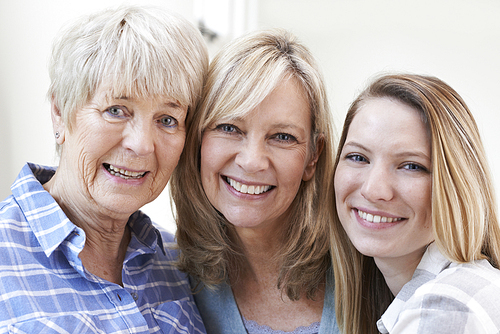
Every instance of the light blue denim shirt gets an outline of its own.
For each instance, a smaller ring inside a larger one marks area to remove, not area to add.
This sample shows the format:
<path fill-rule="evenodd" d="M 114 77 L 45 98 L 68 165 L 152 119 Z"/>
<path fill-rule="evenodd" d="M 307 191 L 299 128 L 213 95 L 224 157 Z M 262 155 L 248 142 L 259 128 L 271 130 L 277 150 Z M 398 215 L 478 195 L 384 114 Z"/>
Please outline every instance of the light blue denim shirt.
<path fill-rule="evenodd" d="M 132 234 L 122 271 L 123 287 L 100 278 L 87 271 L 78 256 L 85 243 L 85 233 L 68 219 L 59 206 L 42 185 L 53 176 L 55 169 L 27 163 L 12 186 L 12 195 L 0 204 L 0 333 L 12 332 L 21 333 L 143 333 L 206 333 L 192 296 L 187 278 L 172 265 L 178 254 L 167 247 L 174 241 L 172 235 L 160 232 L 145 214 L 136 211 L 128 221 Z"/>
<path fill-rule="evenodd" d="M 203 320 L 208 334 L 246 334 L 247 332 L 244 325 L 243 320 L 236 303 L 230 286 L 224 283 L 218 286 L 216 290 L 211 290 L 204 288 L 193 296 L 194 297 Z M 320 326 L 319 334 L 336 334 L 340 333 L 336 323 L 334 293 L 334 284 L 333 271 L 329 270 L 327 275 L 326 286 L 323 310 Z M 200 289 L 192 279 L 192 287 L 198 290 Z"/>

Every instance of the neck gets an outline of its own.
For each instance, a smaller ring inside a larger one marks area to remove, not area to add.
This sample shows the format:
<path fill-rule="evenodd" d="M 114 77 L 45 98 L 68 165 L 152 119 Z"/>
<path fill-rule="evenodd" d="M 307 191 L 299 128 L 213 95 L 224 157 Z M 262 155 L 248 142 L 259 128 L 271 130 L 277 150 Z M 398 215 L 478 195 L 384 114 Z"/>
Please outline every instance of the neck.
<path fill-rule="evenodd" d="M 84 266 L 88 271 L 97 276 L 117 284 L 121 284 L 123 262 L 130 239 L 130 232 L 127 226 L 128 216 L 124 215 L 116 216 L 108 212 L 102 212 L 97 204 L 77 193 L 71 192 L 72 188 L 63 186 L 65 182 L 60 182 L 57 174 L 60 170 L 59 168 L 57 173 L 46 183 L 43 186 L 53 197 L 66 215 L 74 224 L 82 229 L 86 235 L 86 239 L 84 247 L 79 256 Z"/>
<path fill-rule="evenodd" d="M 86 240 L 85 245 L 79 256 L 85 268 L 93 274 L 116 284 L 122 285 L 122 272 L 123 264 L 131 237 L 130 229 L 126 227 L 115 233 L 107 233 L 103 234 L 95 230 L 86 231 Z"/>
<path fill-rule="evenodd" d="M 398 294 L 404 285 L 410 281 L 424 253 L 426 248 L 420 249 L 409 255 L 401 258 L 374 258 L 375 263 L 383 275 L 386 283 L 394 296 Z"/>
<path fill-rule="evenodd" d="M 277 256 L 283 242 L 283 227 L 285 223 L 284 223 L 273 229 L 267 228 L 236 228 L 236 235 L 233 236 L 238 242 L 245 257 L 244 269 L 245 274 L 257 278 L 262 275 L 267 276 L 271 274 L 277 275 L 279 269 L 280 261 Z"/>

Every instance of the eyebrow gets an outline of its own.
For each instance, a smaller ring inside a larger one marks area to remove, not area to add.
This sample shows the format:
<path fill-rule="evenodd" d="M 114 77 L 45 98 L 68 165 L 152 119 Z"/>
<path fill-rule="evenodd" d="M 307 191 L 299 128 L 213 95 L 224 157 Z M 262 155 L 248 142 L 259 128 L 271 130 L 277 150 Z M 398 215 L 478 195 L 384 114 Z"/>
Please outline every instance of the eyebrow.
<path fill-rule="evenodd" d="M 347 146 L 351 146 L 359 148 L 362 150 L 369 152 L 371 152 L 371 150 L 366 147 L 365 146 L 361 144 L 356 142 L 351 141 L 349 142 L 345 142 L 342 149 L 346 147 Z"/>
<path fill-rule="evenodd" d="M 283 129 L 286 128 L 290 128 L 300 130 L 304 129 L 300 126 L 299 126 L 289 123 L 275 123 L 271 125 L 274 128 L 279 128 Z M 226 121 L 235 122 L 244 122 L 245 114 L 244 116 L 228 117 L 222 117 L 217 121 L 215 122 L 228 122 Z"/>
<path fill-rule="evenodd" d="M 418 151 L 404 151 L 395 153 L 394 156 L 399 157 L 420 157 L 426 159 L 431 160 L 430 156 L 422 152 L 417 150 Z M 350 146 L 357 147 L 360 149 L 368 152 L 371 153 L 372 151 L 365 146 L 359 143 L 351 141 L 352 142 L 346 142 L 343 147 Z"/>
<path fill-rule="evenodd" d="M 179 101 L 173 99 L 166 102 L 161 105 L 171 108 L 180 109 L 184 108 L 183 107 Z M 133 101 L 135 99 L 132 97 L 125 96 L 122 96 L 118 97 L 112 97 L 112 99 L 119 100 Z"/>

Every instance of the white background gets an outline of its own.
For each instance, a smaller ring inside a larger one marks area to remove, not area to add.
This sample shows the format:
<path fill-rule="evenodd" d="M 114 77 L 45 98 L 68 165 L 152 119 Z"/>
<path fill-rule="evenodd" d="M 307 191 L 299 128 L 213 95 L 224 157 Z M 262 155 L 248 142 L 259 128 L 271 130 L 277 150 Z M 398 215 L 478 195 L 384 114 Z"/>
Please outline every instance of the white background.
<path fill-rule="evenodd" d="M 481 132 L 498 192 L 500 188 L 500 156 L 497 152 L 500 142 L 499 126 L 500 120 L 500 1 L 496 0 L 329 0 L 194 0 L 138 1 L 94 0 L 79 1 L 59 0 L 0 0 L 0 161 L 2 168 L 0 183 L 0 199 L 10 194 L 10 186 L 25 161 L 49 165 L 57 165 L 50 116 L 50 107 L 45 95 L 49 85 L 47 65 L 52 40 L 62 25 L 82 14 L 122 4 L 150 4 L 170 8 L 195 23 L 202 14 L 208 24 L 212 22 L 227 23 L 209 27 L 223 35 L 210 46 L 211 55 L 228 39 L 245 31 L 262 28 L 279 27 L 291 30 L 310 48 L 318 60 L 325 76 L 331 107 L 339 130 L 348 106 L 370 77 L 383 71 L 403 71 L 434 75 L 444 80 L 459 92 L 472 110 Z M 168 205 L 168 195 L 165 191 L 159 198 L 145 207 L 145 211 L 171 231 L 175 230 Z"/>

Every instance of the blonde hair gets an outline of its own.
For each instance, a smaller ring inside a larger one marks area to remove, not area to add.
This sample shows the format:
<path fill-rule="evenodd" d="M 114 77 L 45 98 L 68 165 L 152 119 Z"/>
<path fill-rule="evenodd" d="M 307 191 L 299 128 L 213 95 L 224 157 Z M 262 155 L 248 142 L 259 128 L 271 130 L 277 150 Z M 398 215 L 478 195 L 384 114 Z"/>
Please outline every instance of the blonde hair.
<path fill-rule="evenodd" d="M 169 96 L 190 109 L 195 107 L 201 95 L 203 83 L 208 66 L 208 52 L 201 34 L 190 22 L 175 14 L 154 7 L 124 6 L 117 9 L 110 9 L 82 17 L 63 30 L 54 42 L 49 67 L 51 83 L 48 94 L 62 114 L 63 120 L 71 131 L 75 111 L 85 105 L 93 96 L 101 84 L 110 85 L 112 95 L 136 96 L 140 97 Z"/>
<path fill-rule="evenodd" d="M 237 271 L 238 264 L 243 261 L 237 240 L 230 237 L 234 227 L 209 203 L 203 189 L 200 174 L 200 150 L 203 131 L 214 121 L 223 117 L 238 117 L 250 112 L 283 81 L 291 78 L 295 78 L 304 91 L 309 103 L 311 116 L 313 152 L 319 139 L 324 147 L 317 163 L 316 171 L 312 179 L 302 183 L 294 201 L 291 205 L 293 211 L 289 224 L 283 227 L 286 243 L 282 245 L 279 260 L 281 268 L 277 285 L 293 300 L 297 300 L 304 291 L 310 299 L 314 295 L 320 283 L 324 281 L 326 270 L 330 267 L 329 244 L 329 207 L 332 196 L 328 186 L 333 174 L 333 149 L 330 113 L 322 77 L 308 49 L 297 41 L 295 37 L 283 30 L 271 30 L 250 34 L 234 41 L 224 48 L 212 61 L 203 95 L 203 100 L 197 113 L 192 115 L 192 125 L 188 132 L 185 149 L 170 182 L 171 192 L 177 211 L 177 240 L 180 250 L 179 267 L 197 278 L 210 287 L 227 280 L 229 270 Z"/>
<path fill-rule="evenodd" d="M 346 117 L 339 145 L 339 153 L 345 142 L 350 125 L 357 112 L 368 99 L 387 97 L 405 103 L 421 113 L 431 136 L 432 184 L 432 224 L 435 241 L 441 252 L 452 262 L 463 263 L 486 258 L 497 269 L 500 263 L 500 228 L 498 223 L 496 202 L 492 182 L 479 132 L 473 117 L 465 103 L 455 90 L 442 81 L 434 77 L 408 74 L 382 75 L 372 82 L 351 105 Z M 393 298 L 380 272 L 376 267 L 373 258 L 365 257 L 356 250 L 343 229 L 334 209 L 332 232 L 332 250 L 336 287 L 336 308 L 338 325 L 344 333 L 378 333 L 375 323 L 389 305 Z M 340 159 L 340 153 L 336 154 L 335 169 Z"/>

